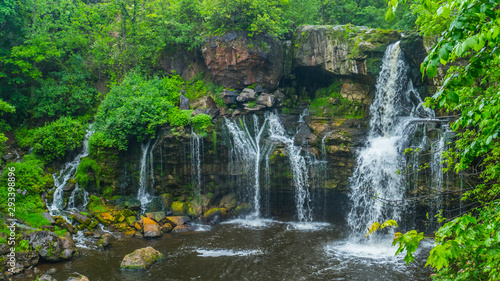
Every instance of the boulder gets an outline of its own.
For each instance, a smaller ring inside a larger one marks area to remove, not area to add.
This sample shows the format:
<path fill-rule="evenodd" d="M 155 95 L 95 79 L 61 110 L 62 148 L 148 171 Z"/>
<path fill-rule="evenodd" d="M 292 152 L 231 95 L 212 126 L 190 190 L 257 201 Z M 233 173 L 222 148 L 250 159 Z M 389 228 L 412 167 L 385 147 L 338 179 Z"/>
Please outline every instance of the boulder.
<path fill-rule="evenodd" d="M 97 243 L 97 247 L 101 249 L 103 249 L 108 248 L 111 244 L 112 234 L 108 233 L 105 233 Z"/>
<path fill-rule="evenodd" d="M 180 233 L 193 231 L 193 230 L 189 225 L 185 225 L 186 224 L 182 225 L 179 225 L 175 227 L 172 231 L 174 233 Z"/>
<path fill-rule="evenodd" d="M 185 216 L 167 216 L 166 219 L 167 222 L 172 224 L 174 227 L 180 225 L 182 225 L 190 221 L 189 217 Z"/>
<path fill-rule="evenodd" d="M 273 95 L 266 93 L 262 93 L 258 98 L 256 102 L 257 104 L 266 106 L 267 107 L 272 107 L 274 106 L 276 101 L 276 97 Z"/>
<path fill-rule="evenodd" d="M 173 227 L 173 225 L 169 223 L 165 223 L 161 228 L 161 230 L 163 233 L 167 233 L 172 231 Z"/>
<path fill-rule="evenodd" d="M 219 222 L 225 218 L 226 216 L 227 210 L 224 208 L 213 208 L 204 213 L 202 219 L 205 223 L 211 224 L 215 224 Z"/>
<path fill-rule="evenodd" d="M 206 41 L 202 48 L 202 52 L 205 63 L 215 81 L 226 88 L 241 89 L 254 84 L 265 84 L 268 88 L 273 89 L 277 87 L 282 76 L 283 72 L 283 53 L 280 41 L 276 38 L 265 34 L 249 37 L 244 33 L 237 33 L 234 32 L 210 38 Z"/>
<path fill-rule="evenodd" d="M 62 244 L 63 248 L 63 251 L 61 257 L 64 259 L 70 259 L 70 258 L 78 253 L 76 246 L 72 237 L 70 233 L 65 233 L 64 237 L 61 237 Z"/>
<path fill-rule="evenodd" d="M 149 268 L 156 262 L 162 259 L 163 255 L 152 247 L 145 248 L 139 249 L 125 256 L 121 263 L 120 268 L 122 269 L 141 270 L 145 270 Z"/>
<path fill-rule="evenodd" d="M 188 212 L 189 216 L 190 216 L 194 218 L 201 216 L 202 212 L 202 207 L 201 202 L 195 199 L 190 202 Z"/>
<path fill-rule="evenodd" d="M 63 238 L 63 239 L 52 232 L 44 231 L 36 231 L 29 234 L 29 243 L 32 248 L 36 250 L 40 257 L 48 261 L 59 261 L 63 259 L 68 259 L 72 257 L 77 251 L 74 243 L 70 237 L 69 232 L 67 236 Z"/>
<path fill-rule="evenodd" d="M 137 218 L 134 216 L 130 216 L 126 218 L 126 222 L 129 226 L 133 227 L 134 226 L 136 221 L 137 221 Z"/>
<path fill-rule="evenodd" d="M 172 203 L 171 207 L 172 213 L 174 216 L 178 216 L 187 215 L 188 213 L 189 207 L 188 203 L 179 201 L 176 201 Z"/>
<path fill-rule="evenodd" d="M 126 238 L 132 238 L 134 235 L 136 231 L 134 230 L 129 230 L 131 231 L 127 231 L 125 232 L 123 237 Z"/>
<path fill-rule="evenodd" d="M 109 213 L 105 212 L 104 213 L 100 213 L 96 215 L 97 220 L 103 224 L 103 225 L 107 226 L 111 224 L 111 223 L 115 221 L 115 217 Z"/>
<path fill-rule="evenodd" d="M 237 200 L 236 195 L 235 193 L 230 193 L 221 198 L 219 205 L 220 208 L 226 208 L 227 210 L 231 210 L 235 208 L 237 204 Z"/>
<path fill-rule="evenodd" d="M 370 105 L 372 100 L 372 97 L 370 97 L 370 89 L 369 85 L 352 82 L 348 83 L 346 83 L 342 84 L 340 95 L 345 98 L 352 102 L 359 102 L 366 105 Z M 331 103 L 334 104 L 336 103 Z"/>
<path fill-rule="evenodd" d="M 163 221 L 162 220 L 166 217 L 165 212 L 161 211 L 157 211 L 159 212 L 152 212 L 144 214 L 149 218 L 152 219 L 157 222 Z"/>
<path fill-rule="evenodd" d="M 248 214 L 253 211 L 253 208 L 251 204 L 244 202 L 235 208 L 235 213 L 238 215 L 244 215 Z"/>
<path fill-rule="evenodd" d="M 173 196 L 170 194 L 161 194 L 160 196 L 162 204 L 164 208 L 169 208 L 171 205 L 173 201 Z"/>
<path fill-rule="evenodd" d="M 89 225 L 91 223 L 91 219 L 88 217 L 80 213 L 76 213 L 72 215 L 71 218 L 75 220 L 79 223 L 85 225 Z"/>
<path fill-rule="evenodd" d="M 237 98 L 239 95 L 237 91 L 233 90 L 228 90 L 224 89 L 220 96 L 223 100 L 226 105 L 229 105 L 236 104 L 237 100 Z"/>
<path fill-rule="evenodd" d="M 258 105 L 252 105 L 247 103 L 246 105 L 245 103 L 244 109 L 248 111 L 259 111 L 265 108 L 267 106 L 256 104 Z"/>
<path fill-rule="evenodd" d="M 89 281 L 89 279 L 85 276 L 79 273 L 75 272 L 71 274 L 70 273 L 69 279 L 68 277 L 67 281 Z"/>
<path fill-rule="evenodd" d="M 242 90 L 242 91 L 236 99 L 238 102 L 242 102 L 253 101 L 256 99 L 256 92 L 252 89 L 246 88 Z"/>
<path fill-rule="evenodd" d="M 147 217 L 143 217 L 142 220 L 143 223 L 144 237 L 158 237 L 162 235 L 161 228 L 158 224 L 158 223 L 151 219 Z"/>

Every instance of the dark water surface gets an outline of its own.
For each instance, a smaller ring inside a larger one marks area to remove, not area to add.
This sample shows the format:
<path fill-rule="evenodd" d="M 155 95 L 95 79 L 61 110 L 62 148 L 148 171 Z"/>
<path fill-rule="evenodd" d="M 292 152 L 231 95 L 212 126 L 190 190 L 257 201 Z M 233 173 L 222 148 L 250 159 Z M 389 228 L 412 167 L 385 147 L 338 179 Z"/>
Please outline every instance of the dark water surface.
<path fill-rule="evenodd" d="M 430 269 L 422 269 L 424 263 L 421 256 L 417 264 L 405 266 L 401 257 L 394 257 L 395 247 L 384 246 L 391 244 L 389 239 L 385 245 L 378 243 L 362 245 L 346 241 L 344 226 L 325 223 L 312 223 L 304 224 L 266 220 L 249 221 L 238 220 L 210 227 L 203 226 L 201 230 L 189 233 L 170 234 L 164 235 L 160 238 L 151 240 L 116 238 L 112 241 L 112 246 L 107 250 L 80 249 L 80 255 L 67 262 L 38 265 L 41 273 L 55 267 L 56 271 L 52 276 L 59 280 L 66 280 L 71 272 L 78 272 L 88 277 L 91 281 L 132 280 L 299 280 L 429 280 Z M 120 263 L 125 255 L 135 250 L 149 245 L 163 253 L 165 258 L 147 271 L 137 272 L 119 270 Z"/>

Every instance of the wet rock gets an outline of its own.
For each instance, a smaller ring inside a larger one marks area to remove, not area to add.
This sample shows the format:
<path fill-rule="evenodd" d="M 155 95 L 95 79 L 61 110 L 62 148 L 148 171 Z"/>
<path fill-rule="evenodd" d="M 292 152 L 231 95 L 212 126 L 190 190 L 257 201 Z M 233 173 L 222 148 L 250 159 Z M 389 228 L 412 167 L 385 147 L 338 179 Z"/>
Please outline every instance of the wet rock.
<path fill-rule="evenodd" d="M 246 88 L 242 90 L 242 91 L 239 95 L 236 100 L 239 102 L 241 102 L 254 101 L 256 98 L 256 94 L 254 90 L 252 89 Z"/>
<path fill-rule="evenodd" d="M 154 220 L 154 221 L 158 222 L 162 221 L 165 217 L 165 212 L 161 211 L 157 212 L 152 212 L 144 214 L 147 216 L 145 217 L 147 217 Z"/>
<path fill-rule="evenodd" d="M 189 207 L 188 203 L 179 201 L 176 201 L 172 203 L 171 207 L 172 213 L 174 216 L 178 216 L 187 215 L 188 213 Z"/>
<path fill-rule="evenodd" d="M 173 202 L 173 196 L 170 194 L 162 194 L 160 196 L 162 203 L 163 207 L 166 208 L 170 208 L 170 207 Z"/>
<path fill-rule="evenodd" d="M 97 243 L 97 247 L 101 249 L 104 249 L 109 247 L 110 245 L 111 247 L 111 239 L 113 238 L 112 234 L 108 233 L 107 233 L 102 236 L 102 237 Z"/>
<path fill-rule="evenodd" d="M 237 200 L 236 195 L 235 193 L 230 193 L 221 198 L 219 205 L 220 208 L 226 208 L 227 210 L 231 210 L 235 208 L 237 204 Z"/>
<path fill-rule="evenodd" d="M 273 95 L 266 93 L 262 93 L 258 98 L 256 103 L 267 107 L 272 107 L 274 106 L 276 101 L 276 97 Z"/>
<path fill-rule="evenodd" d="M 89 225 L 91 223 L 91 219 L 88 217 L 80 213 L 76 213 L 72 215 L 71 218 L 75 220 L 79 223 L 85 225 Z"/>
<path fill-rule="evenodd" d="M 277 87 L 282 76 L 283 70 L 283 53 L 280 41 L 276 38 L 263 34 L 255 36 L 252 38 L 248 37 L 243 33 L 235 33 L 233 32 L 208 39 L 202 48 L 202 51 L 205 63 L 215 81 L 221 84 L 226 88 L 241 89 L 253 84 L 263 84 L 272 89 Z"/>
<path fill-rule="evenodd" d="M 16 253 L 16 262 L 22 266 L 24 268 L 29 268 L 29 267 L 37 265 L 39 261 L 40 256 L 39 255 L 36 251 L 28 251 L 26 252 L 20 252 Z"/>
<path fill-rule="evenodd" d="M 228 211 L 224 208 L 213 208 L 209 210 L 204 214 L 203 215 L 202 220 L 206 223 L 210 224 L 214 224 L 218 223 L 223 220 L 226 216 L 226 212 Z"/>
<path fill-rule="evenodd" d="M 235 208 L 235 213 L 238 215 L 244 215 L 248 214 L 253 211 L 253 206 L 251 204 L 244 202 Z"/>
<path fill-rule="evenodd" d="M 172 231 L 173 227 L 172 224 L 168 223 L 166 223 L 161 227 L 161 231 L 164 233 L 167 233 Z"/>
<path fill-rule="evenodd" d="M 180 96 L 180 109 L 183 110 L 189 110 L 190 108 L 190 103 L 189 99 L 182 94 Z"/>
<path fill-rule="evenodd" d="M 362 84 L 353 82 L 349 83 L 345 83 L 342 85 L 341 92 L 341 96 L 353 102 L 359 102 L 363 104 L 367 105 L 371 104 L 372 99 L 370 96 L 370 89 L 369 85 Z"/>
<path fill-rule="evenodd" d="M 134 230 L 129 230 L 131 231 L 127 231 L 125 232 L 123 237 L 126 238 L 132 238 L 134 235 L 136 231 Z"/>
<path fill-rule="evenodd" d="M 67 281 L 89 281 L 89 279 L 85 276 L 79 273 L 75 272 L 71 274 L 70 273 L 69 279 L 68 277 Z"/>
<path fill-rule="evenodd" d="M 110 225 L 115 219 L 115 217 L 109 213 L 105 212 L 103 213 L 97 214 L 97 216 L 96 217 L 99 222 L 106 226 Z"/>
<path fill-rule="evenodd" d="M 42 274 L 38 280 L 39 281 L 58 281 L 50 275 L 46 274 L 43 274 L 43 276 Z"/>
<path fill-rule="evenodd" d="M 182 225 L 190 221 L 189 217 L 185 216 L 167 216 L 166 219 L 167 222 L 172 224 L 174 227 L 180 225 Z"/>
<path fill-rule="evenodd" d="M 54 233 L 46 231 L 36 231 L 29 234 L 29 242 L 31 247 L 36 250 L 40 257 L 48 261 L 59 261 L 63 259 L 69 259 L 77 251 L 73 241 L 69 237 L 65 237 L 62 239 Z"/>
<path fill-rule="evenodd" d="M 190 232 L 194 230 L 188 225 L 184 224 L 185 225 L 179 225 L 175 227 L 172 231 L 173 233 L 177 233 Z"/>
<path fill-rule="evenodd" d="M 203 208 L 204 209 L 208 208 L 210 205 L 214 204 L 213 199 L 214 199 L 214 195 L 211 193 L 207 194 L 205 194 L 201 195 L 201 204 Z"/>
<path fill-rule="evenodd" d="M 190 202 L 188 212 L 189 216 L 196 218 L 202 215 L 202 207 L 201 202 L 198 201 L 200 200 L 195 199 Z"/>
<path fill-rule="evenodd" d="M 144 238 L 143 234 L 141 232 L 137 231 L 136 230 L 134 237 L 141 239 Z"/>
<path fill-rule="evenodd" d="M 163 254 L 151 247 L 139 249 L 125 256 L 121 263 L 120 267 L 121 269 L 140 270 L 145 270 L 149 268 L 156 262 L 163 258 Z"/>
<path fill-rule="evenodd" d="M 65 233 L 64 237 L 61 237 L 62 244 L 63 248 L 63 252 L 61 256 L 64 259 L 70 259 L 70 258 L 78 253 L 76 246 L 76 245 L 74 242 L 70 233 Z"/>
<path fill-rule="evenodd" d="M 67 230 L 72 234 L 76 234 L 78 231 L 72 224 L 68 222 L 61 216 L 58 216 L 54 217 L 56 225 Z"/>
<path fill-rule="evenodd" d="M 132 227 L 134 226 L 136 221 L 137 221 L 137 218 L 134 216 L 130 216 L 126 218 L 126 221 L 128 225 Z"/>
<path fill-rule="evenodd" d="M 143 217 L 142 220 L 143 221 L 144 237 L 158 237 L 162 235 L 161 229 L 159 225 L 153 220 L 147 217 Z"/>

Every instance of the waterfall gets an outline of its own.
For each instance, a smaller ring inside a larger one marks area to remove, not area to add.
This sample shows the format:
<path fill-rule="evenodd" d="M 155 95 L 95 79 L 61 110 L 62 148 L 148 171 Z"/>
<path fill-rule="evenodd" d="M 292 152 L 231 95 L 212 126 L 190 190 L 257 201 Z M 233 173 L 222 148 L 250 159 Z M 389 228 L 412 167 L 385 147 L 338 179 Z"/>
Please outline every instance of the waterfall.
<path fill-rule="evenodd" d="M 68 201 L 68 204 L 67 209 L 75 211 L 78 211 L 77 202 L 76 204 L 77 196 L 80 196 L 80 199 L 83 199 L 82 204 L 83 208 L 84 207 L 88 204 L 89 200 L 89 194 L 85 189 L 81 189 L 78 184 L 76 184 L 75 188 L 72 192 Z"/>
<path fill-rule="evenodd" d="M 55 192 L 54 190 L 52 205 L 48 208 L 51 215 L 58 215 L 64 208 L 64 202 L 63 198 L 64 188 L 68 183 L 68 181 L 74 177 L 79 164 L 82 158 L 87 157 L 89 153 L 88 148 L 88 141 L 90 137 L 94 132 L 89 128 L 84 138 L 82 151 L 71 161 L 65 164 L 63 168 L 58 175 L 53 174 Z"/>
<path fill-rule="evenodd" d="M 151 196 L 148 190 L 148 178 L 147 171 L 148 167 L 147 163 L 148 157 L 148 151 L 151 144 L 151 140 L 149 140 L 145 143 L 141 143 L 140 175 L 139 182 L 139 188 L 137 198 L 141 203 L 141 207 L 143 214 L 146 210 L 147 206 L 152 200 Z"/>
<path fill-rule="evenodd" d="M 419 124 L 424 120 L 415 114 L 430 116 L 434 116 L 432 111 L 421 106 L 422 101 L 407 75 L 408 67 L 403 60 L 403 56 L 398 42 L 388 46 L 384 56 L 380 74 L 377 80 L 375 97 L 370 109 L 372 116 L 370 122 L 370 129 L 367 141 L 367 146 L 358 153 L 356 168 L 350 180 L 350 197 L 352 205 L 347 218 L 348 225 L 354 233 L 365 233 L 368 226 L 377 221 L 382 222 L 388 219 L 400 220 L 404 207 L 394 205 L 401 204 L 406 191 L 404 177 L 395 172 L 406 167 L 404 151 L 409 144 L 410 138 L 415 132 Z"/>
<path fill-rule="evenodd" d="M 201 171 L 203 148 L 203 136 L 199 135 L 192 131 L 190 139 L 191 153 L 191 175 L 194 194 L 199 196 L 201 192 L 201 179 L 202 181 Z"/>
<path fill-rule="evenodd" d="M 231 150 L 231 155 L 233 168 L 239 169 L 240 172 L 249 176 L 250 180 L 249 184 L 247 186 L 247 193 L 252 197 L 254 212 L 251 217 L 257 218 L 260 217 L 260 196 L 260 165 L 263 158 L 268 158 L 272 150 L 272 144 L 264 141 L 263 135 L 268 121 L 267 118 L 260 125 L 257 115 L 253 115 L 253 133 L 251 133 L 245 119 L 241 119 L 241 126 L 238 126 L 236 120 L 225 119 L 226 126 L 231 134 L 233 144 Z"/>

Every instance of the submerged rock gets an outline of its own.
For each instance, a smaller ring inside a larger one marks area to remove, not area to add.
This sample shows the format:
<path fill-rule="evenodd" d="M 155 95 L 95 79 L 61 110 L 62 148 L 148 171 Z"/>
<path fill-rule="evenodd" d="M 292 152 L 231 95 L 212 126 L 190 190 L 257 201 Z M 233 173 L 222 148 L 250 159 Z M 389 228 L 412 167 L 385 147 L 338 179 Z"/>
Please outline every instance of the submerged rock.
<path fill-rule="evenodd" d="M 121 269 L 140 270 L 145 270 L 149 268 L 156 262 L 163 258 L 163 254 L 151 247 L 142 248 L 135 251 L 125 256 L 121 263 L 120 267 Z"/>
<path fill-rule="evenodd" d="M 67 281 L 89 281 L 88 277 L 85 276 L 79 273 L 75 272 L 71 274 L 70 273 L 69 279 L 68 277 Z"/>
<path fill-rule="evenodd" d="M 101 249 L 104 249 L 110 246 L 111 244 L 112 234 L 108 233 L 107 233 L 102 236 L 102 237 L 97 243 L 97 247 Z"/>
<path fill-rule="evenodd" d="M 50 275 L 46 274 L 43 274 L 43 276 L 42 274 L 38 280 L 39 281 L 58 281 Z"/>

